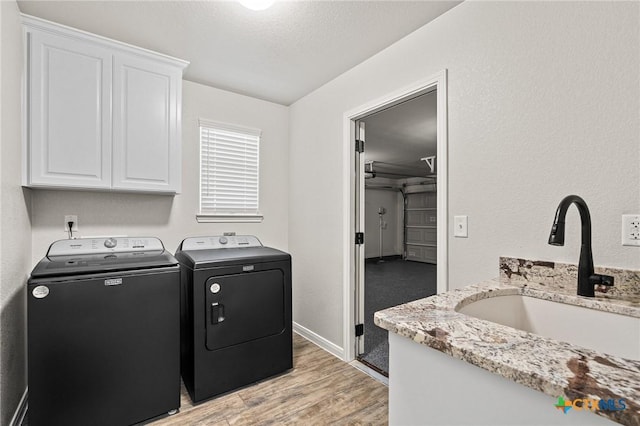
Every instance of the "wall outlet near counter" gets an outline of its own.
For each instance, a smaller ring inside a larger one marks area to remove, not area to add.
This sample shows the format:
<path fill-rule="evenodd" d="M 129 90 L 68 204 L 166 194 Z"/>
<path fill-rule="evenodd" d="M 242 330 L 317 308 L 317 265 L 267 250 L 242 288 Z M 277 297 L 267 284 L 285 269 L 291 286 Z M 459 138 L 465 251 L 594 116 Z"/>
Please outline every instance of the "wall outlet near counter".
<path fill-rule="evenodd" d="M 640 214 L 635 215 L 622 215 L 622 245 L 627 246 L 640 246 Z"/>

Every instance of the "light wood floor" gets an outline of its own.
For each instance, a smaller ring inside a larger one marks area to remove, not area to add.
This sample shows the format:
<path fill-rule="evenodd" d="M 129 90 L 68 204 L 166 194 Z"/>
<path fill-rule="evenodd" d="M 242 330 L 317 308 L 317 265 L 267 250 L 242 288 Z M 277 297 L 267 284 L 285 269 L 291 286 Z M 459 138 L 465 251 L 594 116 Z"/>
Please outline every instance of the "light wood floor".
<path fill-rule="evenodd" d="M 178 414 L 151 423 L 152 426 L 177 425 L 210 425 L 214 426 L 287 424 L 314 425 L 336 424 L 341 425 L 386 425 L 388 421 L 388 388 L 360 371 L 335 357 L 303 338 L 294 334 L 294 368 L 290 372 L 237 391 L 194 406 L 183 385 L 181 400 L 181 408 Z"/>

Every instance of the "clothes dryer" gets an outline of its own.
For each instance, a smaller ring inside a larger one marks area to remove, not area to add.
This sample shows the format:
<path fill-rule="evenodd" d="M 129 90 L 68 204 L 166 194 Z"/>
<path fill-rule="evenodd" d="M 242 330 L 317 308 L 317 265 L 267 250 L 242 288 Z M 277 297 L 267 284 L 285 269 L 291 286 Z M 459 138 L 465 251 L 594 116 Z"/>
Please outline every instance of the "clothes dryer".
<path fill-rule="evenodd" d="M 255 236 L 214 236 L 185 239 L 176 250 L 176 257 L 182 265 L 181 280 L 181 366 L 183 381 L 193 401 L 199 402 L 291 369 L 293 365 L 292 356 L 291 261 L 290 255 L 279 250 L 263 246 Z"/>

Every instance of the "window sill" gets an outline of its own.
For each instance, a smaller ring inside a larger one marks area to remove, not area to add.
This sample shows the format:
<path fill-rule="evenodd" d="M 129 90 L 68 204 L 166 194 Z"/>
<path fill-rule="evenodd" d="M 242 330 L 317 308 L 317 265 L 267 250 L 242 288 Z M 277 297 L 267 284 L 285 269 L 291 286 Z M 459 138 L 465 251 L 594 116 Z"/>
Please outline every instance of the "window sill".
<path fill-rule="evenodd" d="M 206 214 L 197 214 L 196 219 L 198 223 L 258 223 L 263 221 L 263 215 L 259 214 L 251 215 L 244 215 L 240 214 L 230 215 Z"/>

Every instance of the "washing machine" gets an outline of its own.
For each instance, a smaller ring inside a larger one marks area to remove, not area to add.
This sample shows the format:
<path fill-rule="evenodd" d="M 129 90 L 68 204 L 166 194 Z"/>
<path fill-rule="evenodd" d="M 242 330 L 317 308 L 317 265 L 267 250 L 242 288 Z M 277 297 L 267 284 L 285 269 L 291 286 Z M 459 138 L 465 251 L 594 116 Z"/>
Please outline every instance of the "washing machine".
<path fill-rule="evenodd" d="M 185 239 L 178 248 L 175 255 L 181 264 L 181 369 L 183 381 L 192 399 L 196 403 L 286 371 L 293 367 L 292 350 L 291 268 L 291 255 L 273 248 L 264 247 L 256 236 L 211 236 Z"/>
<path fill-rule="evenodd" d="M 27 284 L 28 360 L 28 422 L 30 426 L 131 425 L 176 412 L 180 405 L 180 268 L 176 259 L 166 251 L 158 238 L 101 238 L 60 240 L 51 245 L 46 256 L 35 267 Z"/>

